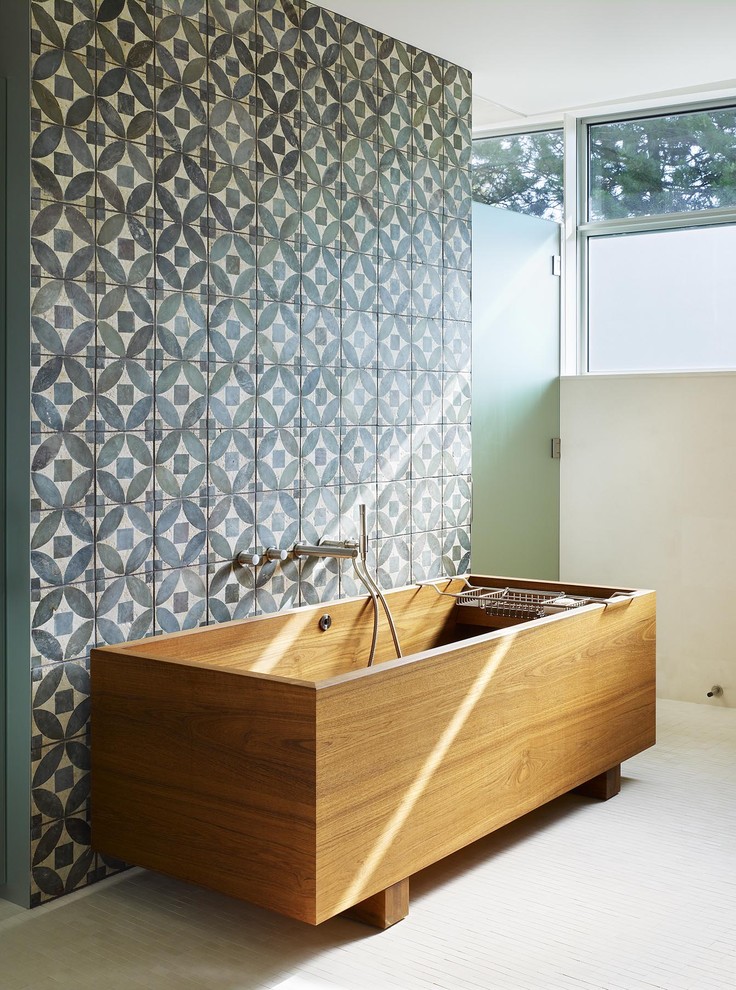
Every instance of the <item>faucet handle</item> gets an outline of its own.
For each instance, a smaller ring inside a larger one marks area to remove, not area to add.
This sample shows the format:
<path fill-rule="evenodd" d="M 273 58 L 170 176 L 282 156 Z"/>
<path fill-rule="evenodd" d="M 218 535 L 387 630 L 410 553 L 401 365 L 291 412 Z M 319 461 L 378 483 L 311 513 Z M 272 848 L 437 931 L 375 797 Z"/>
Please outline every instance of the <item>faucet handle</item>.
<path fill-rule="evenodd" d="M 241 551 L 236 557 L 235 562 L 242 567 L 251 566 L 257 566 L 261 561 L 261 556 L 254 552 L 249 552 Z"/>
<path fill-rule="evenodd" d="M 285 549 L 281 549 L 276 547 L 268 547 L 265 552 L 265 558 L 269 561 L 282 562 L 288 559 L 289 555 L 289 551 Z"/>

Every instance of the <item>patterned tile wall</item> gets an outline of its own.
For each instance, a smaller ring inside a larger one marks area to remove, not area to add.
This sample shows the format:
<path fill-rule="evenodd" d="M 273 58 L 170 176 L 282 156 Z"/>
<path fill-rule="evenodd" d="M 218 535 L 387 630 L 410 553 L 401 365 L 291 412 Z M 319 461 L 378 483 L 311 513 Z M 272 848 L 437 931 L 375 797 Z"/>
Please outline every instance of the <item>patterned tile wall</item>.
<path fill-rule="evenodd" d="M 88 818 L 88 656 L 90 647 L 360 592 L 348 571 L 329 561 L 234 567 L 238 551 L 355 534 L 359 502 L 368 504 L 373 565 L 384 588 L 468 568 L 470 514 L 470 78 L 464 70 L 313 5 L 282 0 L 43 0 L 33 3 L 32 166 L 32 383 L 33 819 L 33 902 L 40 903 L 121 868 L 90 850 Z"/>

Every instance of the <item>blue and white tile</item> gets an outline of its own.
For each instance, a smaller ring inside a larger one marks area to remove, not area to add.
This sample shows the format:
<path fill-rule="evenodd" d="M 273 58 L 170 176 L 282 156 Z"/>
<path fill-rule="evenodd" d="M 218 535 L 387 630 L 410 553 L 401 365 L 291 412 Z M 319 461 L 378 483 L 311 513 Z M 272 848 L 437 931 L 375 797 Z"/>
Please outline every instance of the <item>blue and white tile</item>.
<path fill-rule="evenodd" d="M 33 667 L 85 658 L 94 642 L 95 626 L 94 581 L 91 576 L 86 583 L 47 588 L 32 594 L 31 640 L 31 663 Z"/>
<path fill-rule="evenodd" d="M 300 419 L 301 394 L 300 378 L 286 365 L 270 365 L 259 375 L 257 385 L 257 427 L 265 429 L 274 428 L 289 429 L 298 427 Z"/>
<path fill-rule="evenodd" d="M 157 503 L 155 515 L 155 544 L 154 567 L 157 573 L 169 569 L 178 569 L 197 566 L 206 563 L 206 548 L 207 522 L 205 513 L 206 501 L 197 497 L 161 501 Z"/>
<path fill-rule="evenodd" d="M 261 430 L 258 437 L 257 446 L 258 455 L 256 464 L 257 474 L 257 491 L 276 491 L 295 494 L 299 489 L 299 477 L 301 453 L 301 436 L 297 427 L 277 428 Z"/>
<path fill-rule="evenodd" d="M 443 321 L 443 359 L 445 372 L 470 373 L 471 367 L 472 337 L 472 323 L 449 321 Z"/>
<path fill-rule="evenodd" d="M 448 573 L 444 570 L 443 557 L 443 534 L 439 532 L 429 532 L 421 533 L 413 532 L 413 542 L 412 581 L 433 580 L 439 578 Z"/>
<path fill-rule="evenodd" d="M 444 488 L 443 511 L 443 518 L 442 527 L 447 530 L 469 527 L 471 518 L 472 493 L 470 476 L 456 476 L 445 478 Z"/>
<path fill-rule="evenodd" d="M 101 432 L 145 431 L 149 434 L 153 430 L 154 412 L 154 375 L 152 358 L 141 360 L 124 358 L 101 360 L 98 368 L 96 398 L 97 424 Z"/>
<path fill-rule="evenodd" d="M 247 430 L 253 427 L 256 397 L 256 385 L 255 378 L 245 364 L 215 364 L 210 371 L 208 388 L 210 417 L 214 428 L 230 430 Z"/>
<path fill-rule="evenodd" d="M 460 527 L 455 529 L 445 530 L 442 534 L 442 557 L 443 573 L 447 575 L 465 574 L 470 572 L 470 532 L 469 527 Z"/>
<path fill-rule="evenodd" d="M 155 496 L 160 499 L 194 499 L 207 496 L 207 447 L 195 430 L 183 429 L 181 430 L 165 430 L 157 441 L 155 451 Z"/>
<path fill-rule="evenodd" d="M 450 372 L 443 375 L 443 395 L 444 423 L 463 423 L 468 422 L 470 418 L 472 397 L 471 392 L 471 381 L 469 373 L 460 373 Z"/>
<path fill-rule="evenodd" d="M 413 481 L 411 485 L 412 503 L 412 524 L 415 532 L 422 532 L 438 530 L 442 528 L 443 522 L 443 484 L 441 480 L 436 478 L 426 478 Z"/>
<path fill-rule="evenodd" d="M 301 356 L 306 368 L 313 367 L 325 367 L 336 369 L 340 366 L 341 356 L 341 315 L 339 310 L 328 307 L 304 305 L 301 309 Z"/>
<path fill-rule="evenodd" d="M 412 321 L 412 366 L 415 371 L 422 372 L 441 371 L 443 356 L 443 325 L 440 320 L 423 317 Z"/>
<path fill-rule="evenodd" d="M 58 509 L 75 506 L 84 503 L 92 497 L 91 491 L 94 480 L 94 442 L 77 433 L 63 433 L 45 434 L 37 433 L 31 437 L 31 481 L 35 494 L 32 500 L 32 509 Z"/>
<path fill-rule="evenodd" d="M 411 267 L 406 260 L 393 260 L 389 259 L 381 262 L 379 266 L 379 311 L 388 314 L 409 315 L 411 310 L 412 295 L 411 274 Z"/>
<path fill-rule="evenodd" d="M 153 569 L 152 551 L 153 547 L 153 517 L 152 506 L 139 503 L 99 506 L 96 534 L 97 570 L 98 584 L 100 579 L 114 578 L 137 573 L 151 573 Z"/>
<path fill-rule="evenodd" d="M 255 611 L 255 570 L 248 566 L 244 567 L 230 562 L 219 562 L 210 566 L 208 595 L 208 611 L 210 619 L 215 622 L 221 622 L 251 617 Z"/>
<path fill-rule="evenodd" d="M 93 527 L 95 514 L 93 505 L 87 504 L 76 508 L 64 508 L 45 511 L 32 511 L 31 516 L 31 586 L 36 601 L 38 589 L 45 587 L 60 587 L 73 584 L 80 584 L 93 587 L 94 547 Z"/>
<path fill-rule="evenodd" d="M 243 363 L 252 373 L 256 367 L 256 307 L 249 304 L 236 297 L 214 298 L 209 317 L 209 342 L 215 360 L 227 363 Z"/>
<path fill-rule="evenodd" d="M 379 586 L 382 590 L 403 587 L 411 583 L 411 541 L 406 535 L 377 540 L 374 548 L 376 556 L 378 579 Z"/>
<path fill-rule="evenodd" d="M 412 475 L 413 479 L 439 478 L 446 472 L 449 463 L 455 464 L 454 460 L 450 461 L 443 459 L 448 450 L 443 450 L 443 428 L 439 425 L 432 425 L 414 424 L 411 437 L 412 461 Z M 454 456 L 461 456 L 462 452 L 453 446 L 452 452 Z"/>
<path fill-rule="evenodd" d="M 31 367 L 34 374 L 31 389 L 31 400 L 35 415 L 31 430 L 38 432 L 92 430 L 94 425 L 94 363 L 88 359 L 80 360 L 75 358 L 55 356 L 50 358 L 39 358 L 36 367 Z"/>
<path fill-rule="evenodd" d="M 417 318 L 441 319 L 442 315 L 443 281 L 443 269 L 437 266 L 415 262 L 412 267 L 411 279 L 412 289 L 412 310 Z"/>
<path fill-rule="evenodd" d="M 107 504 L 114 503 L 122 504 L 137 502 L 147 504 L 153 499 L 153 445 L 143 434 L 132 432 L 112 432 L 108 434 L 101 433 L 96 435 L 96 481 L 99 499 Z"/>
<path fill-rule="evenodd" d="M 208 438 L 208 467 L 211 492 L 210 498 L 216 497 L 217 493 L 228 495 L 251 493 L 255 491 L 256 436 L 254 428 L 248 429 L 238 428 L 210 431 Z"/>
<path fill-rule="evenodd" d="M 209 558 L 219 561 L 234 561 L 241 552 L 250 552 L 255 546 L 255 500 L 253 495 L 236 494 L 219 496 L 210 500 L 208 523 Z"/>
<path fill-rule="evenodd" d="M 207 587 L 208 579 L 206 563 L 197 566 L 183 567 L 165 571 L 156 579 L 155 590 L 155 633 L 169 633 L 196 628 L 207 623 Z"/>
<path fill-rule="evenodd" d="M 343 484 L 350 485 L 375 484 L 377 479 L 377 441 L 376 428 L 372 426 L 344 427 L 340 432 L 340 467 Z"/>
<path fill-rule="evenodd" d="M 412 366 L 411 327 L 411 321 L 407 317 L 391 314 L 379 316 L 378 340 L 379 356 L 379 365 L 384 369 L 410 370 Z"/>
<path fill-rule="evenodd" d="M 412 419 L 415 426 L 440 425 L 443 421 L 443 398 L 442 377 L 439 372 L 429 371 L 420 371 L 412 374 Z"/>
<path fill-rule="evenodd" d="M 413 260 L 414 264 L 424 264 L 438 267 L 443 265 L 443 227 L 441 215 L 417 209 L 412 218 L 412 238 Z M 437 297 L 441 304 L 442 286 L 441 282 L 437 292 Z"/>
<path fill-rule="evenodd" d="M 411 261 L 412 249 L 412 217 L 408 207 L 390 204 L 381 208 L 379 220 L 379 235 L 378 252 L 380 257 L 385 260 L 398 260 L 407 263 Z"/>
<path fill-rule="evenodd" d="M 409 427 L 412 417 L 412 377 L 411 372 L 401 369 L 387 369 L 378 369 L 378 422 L 380 426 L 402 426 Z"/>
<path fill-rule="evenodd" d="M 35 750 L 68 740 L 81 737 L 80 741 L 84 743 L 88 732 L 90 705 L 90 678 L 86 659 L 35 666 L 31 669 L 32 695 L 32 722 L 31 749 Z"/>
<path fill-rule="evenodd" d="M 453 424 L 445 424 L 442 428 L 443 471 L 445 475 L 469 475 L 471 471 L 471 432 L 469 422 Z"/>
<path fill-rule="evenodd" d="M 237 297 L 246 301 L 251 305 L 256 305 L 256 256 L 253 243 L 244 233 L 215 231 L 215 237 L 210 240 L 208 256 L 209 266 L 209 278 L 211 290 L 215 296 Z"/>
<path fill-rule="evenodd" d="M 347 310 L 343 313 L 342 324 L 342 349 L 343 363 L 347 369 L 376 369 L 378 364 L 378 320 L 374 313 L 368 312 Z"/>
<path fill-rule="evenodd" d="M 401 426 L 391 427 L 383 427 L 379 426 L 377 432 L 377 460 L 378 482 L 405 481 L 409 479 L 411 474 L 411 448 L 412 434 L 409 428 Z"/>
<path fill-rule="evenodd" d="M 358 368 L 347 370 L 343 382 L 341 406 L 341 413 L 342 421 L 345 426 L 366 425 L 376 425 L 378 420 L 378 397 L 376 372 Z"/>
<path fill-rule="evenodd" d="M 411 531 L 412 521 L 412 494 L 410 481 L 397 481 L 378 484 L 377 517 L 379 533 L 383 536 L 399 536 L 407 534 Z"/>
<path fill-rule="evenodd" d="M 136 640 L 154 634 L 154 588 L 152 572 L 100 578 L 97 583 L 96 608 L 96 637 L 99 644 L 111 645 L 117 643 Z"/>
<path fill-rule="evenodd" d="M 378 306 L 378 289 L 379 273 L 374 260 L 370 255 L 359 254 L 348 251 L 343 251 L 341 257 L 341 290 L 344 308 L 350 310 L 357 310 L 370 313 L 376 313 Z"/>
<path fill-rule="evenodd" d="M 302 268 L 301 297 L 304 304 L 335 306 L 340 305 L 341 273 L 340 259 L 341 253 L 336 245 L 326 246 L 306 244 L 302 259 Z"/>
<path fill-rule="evenodd" d="M 304 488 L 321 487 L 339 484 L 342 478 L 340 467 L 340 434 L 334 427 L 306 427 L 303 432 L 301 452 L 301 484 Z"/>
<path fill-rule="evenodd" d="M 162 369 L 156 374 L 154 391 L 157 426 L 165 430 L 189 429 L 195 431 L 201 440 L 205 429 L 208 389 L 207 380 L 198 363 L 183 360 L 164 362 Z"/>

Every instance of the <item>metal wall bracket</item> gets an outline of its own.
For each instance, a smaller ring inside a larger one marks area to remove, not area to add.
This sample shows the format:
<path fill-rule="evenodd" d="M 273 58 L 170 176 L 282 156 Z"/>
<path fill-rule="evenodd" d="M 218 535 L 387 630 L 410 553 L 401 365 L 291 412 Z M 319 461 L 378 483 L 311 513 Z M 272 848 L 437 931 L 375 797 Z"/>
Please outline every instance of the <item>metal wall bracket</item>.
<path fill-rule="evenodd" d="M 557 438 L 551 438 L 551 457 L 554 459 L 560 459 L 561 455 L 561 440 L 558 436 Z"/>

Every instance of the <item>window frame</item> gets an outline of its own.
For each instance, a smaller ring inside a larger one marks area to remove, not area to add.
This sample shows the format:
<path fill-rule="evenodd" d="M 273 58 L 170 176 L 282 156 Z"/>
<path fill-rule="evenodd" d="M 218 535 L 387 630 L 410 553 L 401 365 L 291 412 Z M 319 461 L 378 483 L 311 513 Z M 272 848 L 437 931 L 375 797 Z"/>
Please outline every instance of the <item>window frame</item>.
<path fill-rule="evenodd" d="M 565 210 L 563 248 L 564 312 L 561 347 L 561 368 L 563 374 L 585 376 L 631 374 L 704 374 L 736 372 L 736 368 L 685 369 L 681 372 L 652 369 L 639 372 L 597 372 L 589 370 L 589 247 L 591 239 L 600 236 L 736 224 L 736 206 L 609 220 L 590 220 L 588 216 L 589 202 L 589 127 L 596 124 L 719 109 L 736 106 L 736 90 L 707 98 L 677 102 L 652 101 L 645 104 L 620 106 L 594 115 L 566 114 L 564 118 L 565 148 L 563 201 Z"/>

